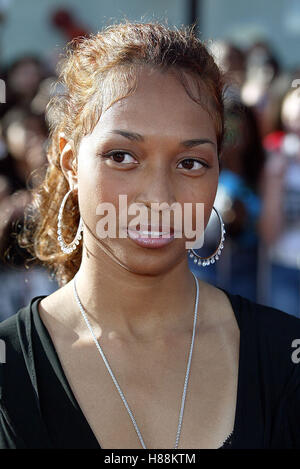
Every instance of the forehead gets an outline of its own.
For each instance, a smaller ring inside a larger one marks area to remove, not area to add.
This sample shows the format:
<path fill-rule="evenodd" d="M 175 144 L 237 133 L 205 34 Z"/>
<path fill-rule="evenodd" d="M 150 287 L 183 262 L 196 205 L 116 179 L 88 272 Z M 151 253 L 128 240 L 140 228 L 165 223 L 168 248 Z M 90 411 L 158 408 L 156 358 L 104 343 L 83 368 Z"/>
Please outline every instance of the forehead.
<path fill-rule="evenodd" d="M 95 133 L 100 134 L 111 128 L 124 128 L 148 135 L 160 133 L 168 133 L 168 131 L 179 132 L 185 135 L 188 133 L 194 133 L 201 130 L 212 139 L 216 140 L 216 134 L 213 120 L 209 113 L 199 104 L 194 101 L 189 95 L 177 76 L 170 72 L 149 69 L 145 69 L 140 72 L 137 82 L 136 90 L 130 95 L 117 101 L 104 111 L 93 131 Z M 190 85 L 192 88 L 193 84 L 191 81 Z"/>

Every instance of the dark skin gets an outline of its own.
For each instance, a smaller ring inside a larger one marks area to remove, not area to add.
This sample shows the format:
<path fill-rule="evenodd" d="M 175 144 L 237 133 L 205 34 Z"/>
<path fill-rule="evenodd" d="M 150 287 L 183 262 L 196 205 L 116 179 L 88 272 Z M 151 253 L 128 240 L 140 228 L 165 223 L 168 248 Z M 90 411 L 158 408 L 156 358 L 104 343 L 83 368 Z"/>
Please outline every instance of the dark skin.
<path fill-rule="evenodd" d="M 189 348 L 191 341 L 196 290 L 194 278 L 188 267 L 184 238 L 178 238 L 166 246 L 156 249 L 151 249 L 138 246 L 130 239 L 105 239 L 99 244 L 84 226 L 84 242 L 82 260 L 76 282 L 78 294 L 98 339 L 133 412 L 146 444 L 147 448 L 170 448 L 174 447 Z M 78 153 L 78 171 L 73 170 L 74 146 L 61 134 L 60 139 L 62 169 L 71 186 L 78 190 L 80 211 L 84 220 L 95 234 L 96 207 L 99 202 L 108 201 L 117 205 L 118 194 L 127 194 L 129 202 L 145 204 L 149 209 L 151 202 L 203 202 L 205 206 L 205 225 L 209 219 L 217 188 L 219 169 L 214 122 L 205 110 L 189 98 L 181 84 L 172 74 L 143 69 L 137 89 L 134 94 L 116 103 L 103 113 L 93 132 L 82 139 Z M 233 429 L 235 413 L 239 347 L 239 330 L 228 298 L 222 291 L 199 280 L 199 294 L 198 319 L 191 372 L 179 448 L 218 448 Z M 74 298 L 72 281 L 44 299 L 39 304 L 40 315 L 49 331 L 70 384 L 81 408 L 102 448 L 140 448 L 140 443 L 127 412 L 87 329 Z M 115 133 L 116 128 L 140 134 L 144 140 L 130 139 Z M 102 157 L 113 150 L 124 150 L 128 156 L 114 159 Z M 203 138 L 206 142 L 187 148 L 181 142 Z M 183 160 L 192 158 L 197 161 L 182 164 Z"/>

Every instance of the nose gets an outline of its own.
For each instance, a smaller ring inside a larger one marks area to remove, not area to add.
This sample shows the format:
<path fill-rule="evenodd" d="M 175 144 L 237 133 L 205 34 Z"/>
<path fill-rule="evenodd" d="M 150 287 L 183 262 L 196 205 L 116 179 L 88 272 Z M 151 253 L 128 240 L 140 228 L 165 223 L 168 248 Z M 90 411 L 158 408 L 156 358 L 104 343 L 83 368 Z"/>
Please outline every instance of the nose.
<path fill-rule="evenodd" d="M 140 189 L 137 193 L 135 199 L 135 203 L 146 205 L 150 210 L 153 203 L 160 204 L 167 203 L 170 207 L 176 200 L 176 196 L 174 190 L 174 184 L 170 173 L 167 169 L 163 170 L 160 165 L 160 167 L 153 169 L 146 174 L 142 179 Z"/>

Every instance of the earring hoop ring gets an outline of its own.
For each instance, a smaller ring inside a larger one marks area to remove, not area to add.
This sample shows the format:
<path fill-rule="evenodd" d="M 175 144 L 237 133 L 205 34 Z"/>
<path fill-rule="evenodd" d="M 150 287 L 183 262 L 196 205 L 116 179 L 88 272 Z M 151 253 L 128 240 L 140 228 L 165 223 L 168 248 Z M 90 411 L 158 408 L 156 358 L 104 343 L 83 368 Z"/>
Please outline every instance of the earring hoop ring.
<path fill-rule="evenodd" d="M 214 264 L 216 260 L 219 260 L 219 256 L 221 255 L 222 250 L 224 247 L 224 243 L 226 230 L 225 230 L 223 221 L 221 216 L 217 209 L 213 206 L 213 209 L 216 213 L 218 217 L 220 224 L 221 230 L 221 234 L 220 241 L 216 249 L 211 256 L 206 257 L 202 257 L 198 255 L 194 249 L 192 248 L 188 250 L 189 257 L 194 259 L 194 263 L 197 263 L 198 265 L 207 266 L 211 264 Z"/>
<path fill-rule="evenodd" d="M 66 201 L 69 195 L 73 190 L 74 189 L 70 189 L 65 195 L 60 206 L 58 215 L 57 234 L 58 234 L 57 238 L 60 245 L 61 249 L 64 253 L 70 253 L 76 249 L 79 243 L 79 242 L 82 238 L 81 233 L 83 229 L 83 222 L 81 216 L 80 217 L 79 225 L 77 231 L 76 235 L 72 242 L 68 244 L 65 241 L 63 237 L 61 229 L 63 221 L 63 212 Z"/>

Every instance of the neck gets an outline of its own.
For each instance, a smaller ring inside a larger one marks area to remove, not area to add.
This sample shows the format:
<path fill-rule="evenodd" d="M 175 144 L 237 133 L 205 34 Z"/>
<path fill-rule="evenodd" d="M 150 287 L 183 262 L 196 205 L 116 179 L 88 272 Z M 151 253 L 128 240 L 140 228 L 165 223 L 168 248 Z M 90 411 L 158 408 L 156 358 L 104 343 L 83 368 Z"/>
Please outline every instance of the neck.
<path fill-rule="evenodd" d="M 99 326 L 100 333 L 103 337 L 111 335 L 127 341 L 152 341 L 179 333 L 186 333 L 192 331 L 196 294 L 196 285 L 193 275 L 189 269 L 186 257 L 172 269 L 157 275 L 144 275 L 131 272 L 122 266 L 101 249 L 96 249 L 97 255 L 91 254 L 84 245 L 81 265 L 76 277 L 76 289 L 81 303 L 92 323 Z M 79 307 L 74 298 L 75 304 Z"/>

